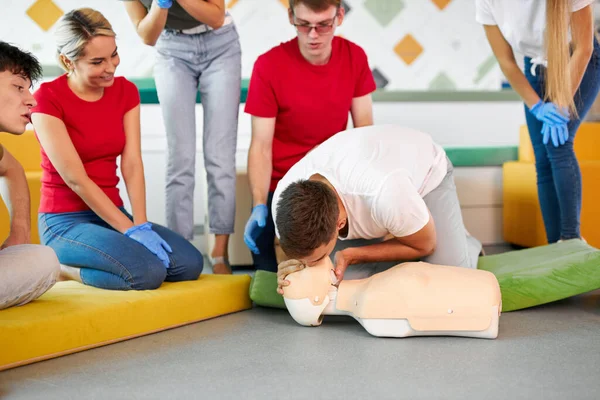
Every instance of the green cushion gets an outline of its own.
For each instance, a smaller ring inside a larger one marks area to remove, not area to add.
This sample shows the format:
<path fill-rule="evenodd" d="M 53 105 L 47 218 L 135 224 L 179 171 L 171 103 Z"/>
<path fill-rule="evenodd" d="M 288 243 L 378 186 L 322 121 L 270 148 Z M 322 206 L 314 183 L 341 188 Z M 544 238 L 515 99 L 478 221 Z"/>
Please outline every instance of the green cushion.
<path fill-rule="evenodd" d="M 559 243 L 479 258 L 478 268 L 489 271 L 495 274 L 500 284 L 503 304 L 502 311 L 507 312 L 535 306 L 559 300 L 600 288 L 600 251 L 582 241 L 575 239 Z"/>
<path fill-rule="evenodd" d="M 159 104 L 159 102 L 156 88 L 154 78 L 150 77 L 145 77 L 143 78 L 129 78 L 130 81 L 134 83 L 137 87 L 140 95 L 140 100 L 142 104 Z M 245 103 L 248 95 L 249 79 L 242 79 L 241 86 L 240 99 L 240 103 Z M 201 97 L 198 91 L 196 98 L 196 103 L 201 103 Z"/>
<path fill-rule="evenodd" d="M 250 299 L 257 305 L 267 307 L 286 309 L 285 303 L 283 297 L 277 293 L 277 275 L 273 272 L 258 270 L 255 273 L 250 284 Z"/>
<path fill-rule="evenodd" d="M 443 147 L 448 157 L 451 161 L 454 167 L 463 167 L 502 166 L 505 162 L 518 160 L 518 150 L 517 146 L 498 146 L 494 147 Z"/>
<path fill-rule="evenodd" d="M 571 240 L 564 242 L 489 256 L 479 258 L 478 268 L 495 274 L 499 282 L 502 295 L 502 311 L 507 312 L 535 306 L 563 299 L 600 288 L 600 251 L 580 240 Z M 285 308 L 285 304 L 281 295 L 276 292 L 277 284 L 276 273 L 257 270 L 252 280 L 250 288 L 250 297 L 258 306 Z"/>

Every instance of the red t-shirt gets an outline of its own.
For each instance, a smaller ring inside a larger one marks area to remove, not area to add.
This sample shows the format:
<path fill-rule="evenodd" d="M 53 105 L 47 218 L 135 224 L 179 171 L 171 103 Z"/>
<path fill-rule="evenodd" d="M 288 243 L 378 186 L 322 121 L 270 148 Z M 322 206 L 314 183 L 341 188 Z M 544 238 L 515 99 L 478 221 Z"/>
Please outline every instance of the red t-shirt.
<path fill-rule="evenodd" d="M 140 103 L 139 93 L 136 86 L 122 77 L 116 77 L 113 85 L 104 89 L 103 97 L 99 100 L 91 102 L 79 98 L 68 86 L 66 74 L 50 82 L 43 83 L 34 95 L 38 105 L 32 109 L 32 113 L 41 113 L 53 116 L 62 120 L 89 178 L 98 185 L 117 207 L 123 206 L 123 202 L 119 195 L 116 158 L 123 152 L 125 144 L 124 115 Z M 42 185 L 39 212 L 56 213 L 89 210 L 87 204 L 67 186 L 42 149 Z"/>
<path fill-rule="evenodd" d="M 290 168 L 313 148 L 337 133 L 346 129 L 353 98 L 364 96 L 374 91 L 376 87 L 374 79 L 368 64 L 367 56 L 361 47 L 343 38 L 335 37 L 332 44 L 332 54 L 328 63 L 320 66 L 310 64 L 300 53 L 297 38 L 281 44 L 262 55 L 255 62 L 249 88 L 245 112 L 257 117 L 276 118 L 275 130 L 272 149 L 273 170 L 271 178 L 270 191 L 274 191 L 278 182 Z"/>

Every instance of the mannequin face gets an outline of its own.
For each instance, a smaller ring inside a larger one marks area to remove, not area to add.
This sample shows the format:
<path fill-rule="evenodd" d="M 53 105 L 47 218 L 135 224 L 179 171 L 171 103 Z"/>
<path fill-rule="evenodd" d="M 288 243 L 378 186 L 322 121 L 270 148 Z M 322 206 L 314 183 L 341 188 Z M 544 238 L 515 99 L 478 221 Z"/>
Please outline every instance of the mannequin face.
<path fill-rule="evenodd" d="M 332 286 L 334 277 L 333 272 L 334 267 L 330 257 L 325 257 L 312 266 L 291 274 L 286 277 L 290 285 L 284 288 L 284 297 L 297 299 L 304 298 L 309 298 L 312 302 L 321 303 L 325 294 Z M 321 298 L 316 301 L 315 298 Z"/>
<path fill-rule="evenodd" d="M 291 274 L 286 277 L 290 285 L 283 288 L 283 296 L 288 310 L 293 319 L 301 325 L 310 326 L 315 326 L 320 325 L 324 311 L 330 301 L 328 293 L 332 289 L 333 265 L 329 257 L 325 257 L 315 265 Z"/>

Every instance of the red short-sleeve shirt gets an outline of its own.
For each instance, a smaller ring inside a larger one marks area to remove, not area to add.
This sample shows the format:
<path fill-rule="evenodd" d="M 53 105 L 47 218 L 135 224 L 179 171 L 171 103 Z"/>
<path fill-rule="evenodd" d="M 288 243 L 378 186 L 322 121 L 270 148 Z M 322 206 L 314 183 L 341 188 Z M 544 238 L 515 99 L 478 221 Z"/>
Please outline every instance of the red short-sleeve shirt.
<path fill-rule="evenodd" d="M 78 97 L 69 87 L 66 74 L 54 80 L 43 84 L 34 94 L 37 104 L 31 112 L 50 115 L 60 119 L 65 125 L 70 138 L 82 162 L 87 174 L 119 208 L 123 205 L 117 186 L 118 182 L 116 158 L 122 154 L 125 144 L 124 115 L 140 103 L 139 93 L 135 85 L 122 77 L 116 77 L 112 86 L 105 88 L 102 98 L 93 102 L 86 101 Z M 81 198 L 68 187 L 52 164 L 42 147 L 42 185 L 39 212 L 53 213 L 89 210 L 89 208 Z"/>
<path fill-rule="evenodd" d="M 313 148 L 337 133 L 346 129 L 353 98 L 364 96 L 374 91 L 376 86 L 365 52 L 361 47 L 343 38 L 335 37 L 332 44 L 332 56 L 326 65 L 313 65 L 306 61 L 300 52 L 297 38 L 275 47 L 258 58 L 254 65 L 245 111 L 253 116 L 276 119 L 272 151 L 273 163 L 270 191 L 274 191 L 278 182 L 290 168 Z"/>

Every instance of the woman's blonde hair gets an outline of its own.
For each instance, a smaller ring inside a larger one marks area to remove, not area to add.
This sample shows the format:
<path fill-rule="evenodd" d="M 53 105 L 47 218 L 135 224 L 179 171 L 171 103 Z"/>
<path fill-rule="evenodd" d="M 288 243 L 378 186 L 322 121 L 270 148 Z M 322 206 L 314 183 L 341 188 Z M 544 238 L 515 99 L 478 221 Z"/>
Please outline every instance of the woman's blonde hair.
<path fill-rule="evenodd" d="M 83 56 L 85 47 L 92 38 L 98 36 L 104 36 L 115 37 L 116 35 L 107 19 L 99 12 L 90 8 L 81 8 L 70 11 L 63 16 L 57 24 L 55 35 L 59 64 L 65 71 L 69 72 L 69 69 L 61 55 L 72 61 L 75 61 Z"/>
<path fill-rule="evenodd" d="M 577 112 L 574 102 L 571 76 L 569 66 L 570 55 L 569 36 L 570 19 L 571 13 L 570 8 L 571 2 L 566 0 L 546 0 L 546 21 L 545 44 L 548 64 L 547 65 L 545 84 L 545 100 L 554 102 L 558 106 L 563 107 L 569 110 L 570 114 L 576 116 Z"/>

